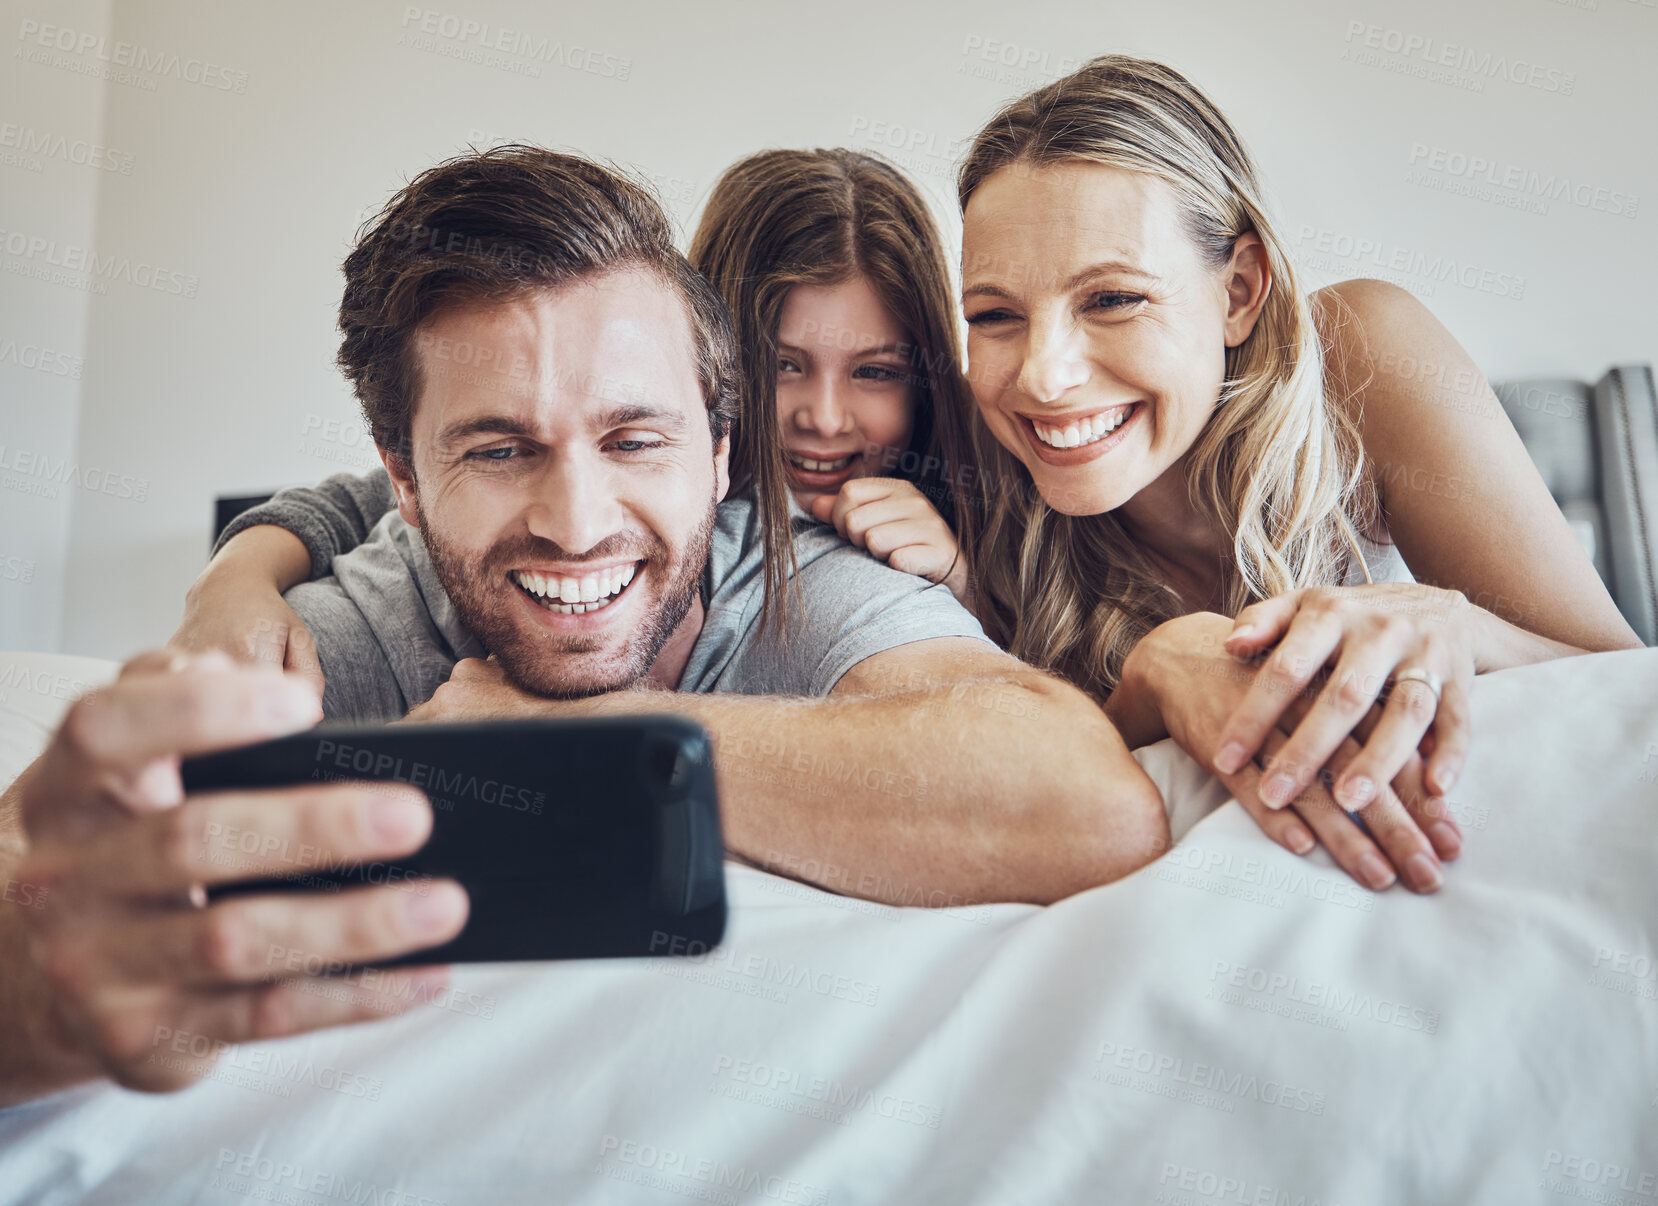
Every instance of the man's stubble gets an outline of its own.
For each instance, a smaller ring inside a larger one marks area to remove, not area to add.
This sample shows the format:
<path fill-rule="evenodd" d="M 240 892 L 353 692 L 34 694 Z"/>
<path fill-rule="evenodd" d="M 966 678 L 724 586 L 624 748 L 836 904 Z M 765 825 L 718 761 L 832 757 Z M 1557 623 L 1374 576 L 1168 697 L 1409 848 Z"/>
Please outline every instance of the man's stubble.
<path fill-rule="evenodd" d="M 531 693 L 554 699 L 578 699 L 624 688 L 644 677 L 695 601 L 710 554 L 717 501 L 712 495 L 704 518 L 687 542 L 686 555 L 652 609 L 626 640 L 620 657 L 600 667 L 577 669 L 574 660 L 605 645 L 605 637 L 557 637 L 532 631 L 508 618 L 517 603 L 506 592 L 521 590 L 508 576 L 509 567 L 543 561 L 608 561 L 622 555 L 645 560 L 644 575 L 658 581 L 669 561 L 667 546 L 651 537 L 646 547 L 621 535 L 604 540 L 579 560 L 568 556 L 553 543 L 529 535 L 494 546 L 474 565 L 445 538 L 422 510 L 416 490 L 414 501 L 422 537 L 437 575 L 462 622 L 476 636 L 516 685 Z"/>

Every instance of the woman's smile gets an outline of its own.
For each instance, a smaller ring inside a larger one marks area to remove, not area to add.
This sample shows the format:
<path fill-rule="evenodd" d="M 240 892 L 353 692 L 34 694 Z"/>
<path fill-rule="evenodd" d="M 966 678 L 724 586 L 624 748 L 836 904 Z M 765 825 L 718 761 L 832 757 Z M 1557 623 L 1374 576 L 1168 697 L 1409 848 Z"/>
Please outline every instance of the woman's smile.
<path fill-rule="evenodd" d="M 1050 465 L 1064 467 L 1085 464 L 1105 455 L 1125 442 L 1140 425 L 1137 421 L 1146 408 L 1146 402 L 1134 402 L 1080 417 L 1038 417 L 1021 413 L 1017 415 L 1031 448 L 1041 460 Z"/>

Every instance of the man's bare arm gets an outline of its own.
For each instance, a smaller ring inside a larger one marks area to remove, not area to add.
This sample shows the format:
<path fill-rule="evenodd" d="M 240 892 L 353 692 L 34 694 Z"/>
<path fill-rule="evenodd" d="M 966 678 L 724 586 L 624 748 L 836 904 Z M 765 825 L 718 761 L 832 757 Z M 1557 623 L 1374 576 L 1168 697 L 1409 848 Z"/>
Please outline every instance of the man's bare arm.
<path fill-rule="evenodd" d="M 550 701 L 519 694 L 492 665 L 463 661 L 450 682 L 410 718 L 425 721 L 514 711 L 554 715 L 677 712 L 700 722 L 713 737 L 727 846 L 753 863 L 847 894 L 891 903 L 940 905 L 993 901 L 1050 902 L 1129 874 L 1166 851 L 1170 839 L 1162 799 L 1105 716 L 1083 692 L 969 638 L 939 638 L 893 648 L 853 666 L 826 699 L 628 690 L 579 701 Z"/>

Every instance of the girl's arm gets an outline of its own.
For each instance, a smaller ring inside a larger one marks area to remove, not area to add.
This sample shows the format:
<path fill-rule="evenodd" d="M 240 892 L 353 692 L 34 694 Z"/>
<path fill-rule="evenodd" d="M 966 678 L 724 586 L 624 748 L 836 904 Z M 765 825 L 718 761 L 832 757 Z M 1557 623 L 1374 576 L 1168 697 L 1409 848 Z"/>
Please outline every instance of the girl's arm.
<path fill-rule="evenodd" d="M 269 501 L 238 516 L 217 539 L 212 560 L 187 593 L 184 618 L 169 644 L 184 649 L 222 648 L 240 661 L 267 661 L 308 676 L 321 694 L 323 673 L 308 631 L 281 596 L 290 588 L 307 580 L 328 576 L 333 558 L 361 544 L 380 517 L 396 505 L 389 479 L 383 469 L 362 476 L 336 475 L 315 486 L 284 490 Z"/>
<path fill-rule="evenodd" d="M 388 474 L 383 468 L 358 476 L 343 474 L 333 476 L 312 487 L 299 487 L 282 490 L 270 500 L 239 515 L 227 526 L 214 545 L 215 560 L 242 533 L 263 524 L 285 529 L 301 542 L 309 558 L 308 568 L 300 577 L 283 583 L 284 589 L 305 580 L 328 577 L 333 557 L 350 551 L 367 539 L 368 533 L 384 514 L 397 504 Z"/>

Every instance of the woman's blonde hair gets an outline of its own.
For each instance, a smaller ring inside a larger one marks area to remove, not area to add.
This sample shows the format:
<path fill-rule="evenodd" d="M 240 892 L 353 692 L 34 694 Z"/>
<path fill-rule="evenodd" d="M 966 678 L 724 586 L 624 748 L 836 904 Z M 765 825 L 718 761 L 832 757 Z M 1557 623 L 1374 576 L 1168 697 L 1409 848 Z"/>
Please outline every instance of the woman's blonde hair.
<path fill-rule="evenodd" d="M 1186 457 L 1188 488 L 1194 505 L 1217 518 L 1232 539 L 1234 559 L 1224 587 L 1227 611 L 1301 586 L 1341 583 L 1353 558 L 1363 559 L 1356 535 L 1370 515 L 1356 418 L 1347 406 L 1328 401 L 1319 334 L 1287 251 L 1268 218 L 1255 166 L 1219 109 L 1185 78 L 1165 65 L 1125 56 L 1106 56 L 1006 106 L 976 137 L 958 178 L 963 210 L 983 181 L 1004 168 L 1084 161 L 1154 176 L 1171 186 L 1181 206 L 1183 222 L 1208 266 L 1218 271 L 1229 262 L 1238 237 L 1252 230 L 1264 243 L 1272 285 L 1252 334 L 1226 353 L 1226 379 L 1212 415 Z M 1185 610 L 1113 514 L 1063 515 L 1043 502 L 1022 464 L 995 441 L 981 421 L 974 423 L 968 438 L 983 470 L 980 506 L 963 508 L 961 530 L 988 635 L 1028 662 L 1058 671 L 1102 700 L 1117 685 L 1127 653 L 1150 629 Z"/>
<path fill-rule="evenodd" d="M 949 522 L 954 516 L 960 476 L 948 477 L 939 445 L 961 446 L 974 407 L 962 369 L 954 287 L 943 241 L 922 195 L 897 167 L 874 155 L 842 148 L 768 150 L 732 165 L 715 185 L 691 243 L 689 259 L 724 298 L 730 310 L 740 351 L 742 401 L 730 455 L 731 493 L 750 492 L 761 517 L 764 546 L 764 622 L 785 636 L 780 603 L 794 564 L 788 521 L 788 486 L 776 402 L 779 321 L 787 295 L 797 284 L 832 286 L 862 276 L 904 332 L 914 408 L 909 446 L 890 457 L 892 474 L 913 482 Z"/>

